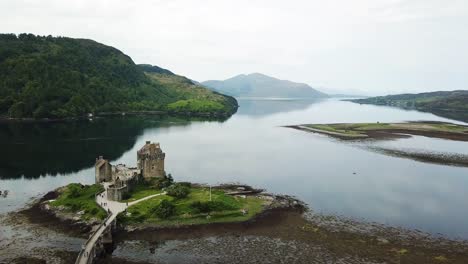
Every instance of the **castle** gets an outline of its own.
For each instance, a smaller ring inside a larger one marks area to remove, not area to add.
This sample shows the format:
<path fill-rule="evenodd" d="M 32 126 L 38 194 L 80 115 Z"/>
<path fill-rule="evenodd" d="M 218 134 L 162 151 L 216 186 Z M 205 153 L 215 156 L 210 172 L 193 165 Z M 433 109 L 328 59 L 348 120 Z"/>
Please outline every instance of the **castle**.
<path fill-rule="evenodd" d="M 161 149 L 159 143 L 152 143 L 146 140 L 146 144 L 137 152 L 137 167 L 128 167 L 124 164 L 112 165 L 101 156 L 96 159 L 95 168 L 95 179 L 97 184 L 104 183 L 108 183 L 110 184 L 107 189 L 107 197 L 109 200 L 118 201 L 122 200 L 129 191 L 140 181 L 147 181 L 156 178 L 164 178 L 165 176 L 164 164 L 165 154 Z"/>

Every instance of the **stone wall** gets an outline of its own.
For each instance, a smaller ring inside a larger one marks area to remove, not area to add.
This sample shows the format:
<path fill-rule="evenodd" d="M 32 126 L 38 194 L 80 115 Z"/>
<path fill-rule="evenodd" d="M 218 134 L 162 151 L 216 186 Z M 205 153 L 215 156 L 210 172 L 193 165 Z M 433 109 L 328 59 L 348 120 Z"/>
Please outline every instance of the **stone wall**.
<path fill-rule="evenodd" d="M 107 198 L 112 201 L 121 201 L 123 198 L 125 193 L 128 193 L 128 185 L 120 186 L 122 187 L 117 187 L 113 185 L 111 185 L 107 190 Z"/>

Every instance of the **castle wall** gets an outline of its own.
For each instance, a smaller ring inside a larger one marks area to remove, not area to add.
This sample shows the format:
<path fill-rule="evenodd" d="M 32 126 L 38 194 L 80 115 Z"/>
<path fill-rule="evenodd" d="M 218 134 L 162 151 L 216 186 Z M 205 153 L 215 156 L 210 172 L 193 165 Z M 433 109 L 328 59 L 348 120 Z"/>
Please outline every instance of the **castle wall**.
<path fill-rule="evenodd" d="M 161 149 L 159 143 L 152 143 L 148 140 L 145 145 L 137 152 L 137 162 L 138 160 L 137 166 L 141 171 L 142 176 L 146 179 L 157 178 L 165 177 L 164 163 L 165 157 L 165 153 Z"/>
<path fill-rule="evenodd" d="M 107 190 L 107 198 L 112 201 L 121 201 L 123 198 L 125 193 L 128 193 L 128 187 L 129 186 L 125 185 L 121 187 L 116 187 L 110 186 Z"/>
<path fill-rule="evenodd" d="M 163 177 L 165 176 L 164 171 L 164 160 L 162 159 L 145 159 L 141 161 L 142 170 L 142 174 L 145 179 L 147 179 L 159 177 Z"/>

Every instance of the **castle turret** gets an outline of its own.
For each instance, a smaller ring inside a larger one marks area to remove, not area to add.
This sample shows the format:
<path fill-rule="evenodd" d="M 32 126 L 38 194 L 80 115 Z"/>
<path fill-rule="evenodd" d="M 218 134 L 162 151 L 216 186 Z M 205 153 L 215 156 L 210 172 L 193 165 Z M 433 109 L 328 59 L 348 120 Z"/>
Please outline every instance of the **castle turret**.
<path fill-rule="evenodd" d="M 154 178 L 159 177 L 165 177 L 164 165 L 165 153 L 161 149 L 159 143 L 151 143 L 150 141 L 146 141 L 146 143 L 137 153 L 137 167 L 141 170 L 142 176 L 146 179 Z"/>
<path fill-rule="evenodd" d="M 95 168 L 95 179 L 96 183 L 99 183 L 112 180 L 112 167 L 108 160 L 103 159 L 103 156 L 98 156 L 100 157 L 96 159 Z"/>

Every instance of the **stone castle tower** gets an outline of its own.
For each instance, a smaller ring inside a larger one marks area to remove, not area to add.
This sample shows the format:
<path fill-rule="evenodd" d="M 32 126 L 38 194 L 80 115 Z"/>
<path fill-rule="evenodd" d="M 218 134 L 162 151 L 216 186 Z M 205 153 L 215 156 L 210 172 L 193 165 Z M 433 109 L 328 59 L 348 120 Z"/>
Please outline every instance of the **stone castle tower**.
<path fill-rule="evenodd" d="M 159 143 L 151 143 L 150 141 L 146 141 L 146 143 L 137 153 L 137 167 L 141 172 L 144 179 L 148 179 L 158 177 L 165 177 L 164 162 L 165 157 L 165 153 L 161 149 Z"/>
<path fill-rule="evenodd" d="M 111 181 L 112 179 L 112 167 L 108 160 L 103 159 L 103 156 L 98 156 L 100 157 L 96 159 L 95 168 L 95 174 L 96 180 L 95 178 L 96 183 L 106 182 L 107 181 Z"/>

